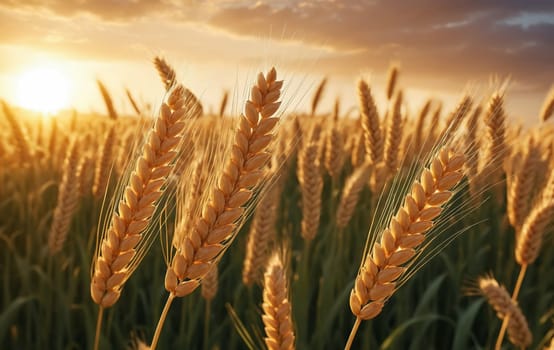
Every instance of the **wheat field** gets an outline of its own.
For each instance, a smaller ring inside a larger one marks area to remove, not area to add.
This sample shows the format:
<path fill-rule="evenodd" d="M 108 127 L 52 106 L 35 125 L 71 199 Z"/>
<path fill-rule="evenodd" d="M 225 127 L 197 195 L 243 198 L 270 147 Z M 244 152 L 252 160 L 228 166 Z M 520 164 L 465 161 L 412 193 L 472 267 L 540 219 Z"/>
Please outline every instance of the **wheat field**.
<path fill-rule="evenodd" d="M 392 66 L 386 86 L 375 86 L 362 78 L 348 91 L 360 101 L 354 112 L 346 113 L 337 99 L 334 110 L 324 110 L 326 79 L 306 94 L 311 95 L 311 113 L 296 112 L 282 96 L 288 82 L 271 66 L 254 78 L 237 114 L 229 111 L 229 96 L 224 94 L 217 113 L 208 112 L 194 92 L 182 85 L 174 68 L 163 58 L 155 57 L 153 69 L 159 72 L 161 105 L 152 113 L 125 91 L 134 116 L 118 112 L 106 84 L 97 82 L 107 113 L 103 115 L 60 115 L 49 119 L 37 118 L 2 101 L 0 124 L 0 349 L 9 349 L 427 349 L 550 349 L 554 344 L 554 256 L 552 246 L 554 210 L 554 95 L 546 93 L 544 107 L 531 125 L 519 125 L 504 111 L 510 88 L 498 83 L 490 93 L 464 92 L 455 108 L 447 111 L 436 98 L 416 106 L 405 93 L 400 70 Z M 375 91 L 385 92 L 386 103 L 376 103 Z"/>

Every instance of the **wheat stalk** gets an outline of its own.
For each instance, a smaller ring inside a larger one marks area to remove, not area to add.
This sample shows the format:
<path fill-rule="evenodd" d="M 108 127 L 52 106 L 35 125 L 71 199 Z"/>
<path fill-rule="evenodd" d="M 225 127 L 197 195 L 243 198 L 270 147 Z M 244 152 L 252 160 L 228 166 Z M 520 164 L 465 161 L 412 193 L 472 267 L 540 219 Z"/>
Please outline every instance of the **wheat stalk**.
<path fill-rule="evenodd" d="M 361 321 L 374 318 L 380 314 L 386 300 L 392 296 L 396 289 L 396 280 L 402 276 L 407 269 L 403 266 L 417 254 L 416 248 L 421 245 L 425 239 L 425 233 L 433 227 L 433 220 L 439 216 L 443 206 L 452 196 L 451 189 L 460 181 L 463 176 L 461 169 L 464 164 L 464 156 L 447 150 L 443 148 L 432 161 L 429 169 L 424 169 L 419 180 L 413 183 L 410 194 L 406 196 L 404 203 L 390 223 L 389 227 L 381 234 L 379 243 L 375 242 L 363 260 L 350 295 L 350 309 L 357 318 L 346 346 L 346 350 L 350 348 Z"/>

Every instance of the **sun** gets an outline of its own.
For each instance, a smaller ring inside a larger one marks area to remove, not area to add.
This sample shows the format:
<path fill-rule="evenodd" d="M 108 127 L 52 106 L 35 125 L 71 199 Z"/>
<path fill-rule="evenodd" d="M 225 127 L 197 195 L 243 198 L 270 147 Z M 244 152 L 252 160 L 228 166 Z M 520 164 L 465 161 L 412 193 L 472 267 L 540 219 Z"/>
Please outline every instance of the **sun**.
<path fill-rule="evenodd" d="M 37 67 L 24 72 L 18 79 L 17 84 L 17 104 L 24 108 L 40 112 L 46 115 L 54 114 L 65 108 L 69 107 L 70 82 L 66 75 L 59 69 L 55 67 Z"/>

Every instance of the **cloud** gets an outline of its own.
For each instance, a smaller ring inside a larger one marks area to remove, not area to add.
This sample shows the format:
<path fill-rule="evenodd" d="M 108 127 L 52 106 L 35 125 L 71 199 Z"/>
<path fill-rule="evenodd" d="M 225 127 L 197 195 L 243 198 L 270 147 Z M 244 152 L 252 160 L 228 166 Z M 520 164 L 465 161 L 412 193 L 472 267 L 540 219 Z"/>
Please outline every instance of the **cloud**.
<path fill-rule="evenodd" d="M 491 0 L 478 2 L 430 0 L 416 1 L 389 0 L 353 2 L 346 0 L 305 2 L 297 2 L 284 6 L 277 7 L 268 2 L 259 2 L 253 6 L 237 6 L 222 8 L 208 20 L 211 25 L 245 36 L 257 36 L 271 26 L 275 32 L 282 28 L 308 43 L 326 45 L 339 54 L 321 59 L 333 70 L 351 73 L 364 65 L 383 70 L 391 60 L 400 61 L 407 70 L 414 70 L 422 76 L 447 75 L 453 79 L 470 78 L 476 79 L 485 77 L 492 73 L 511 75 L 516 79 L 533 80 L 536 88 L 543 88 L 551 83 L 554 78 L 551 74 L 546 74 L 554 60 L 554 47 L 551 43 L 554 33 L 554 17 L 554 3 L 550 1 L 523 2 L 515 0 Z"/>
<path fill-rule="evenodd" d="M 492 73 L 502 77 L 511 76 L 517 89 L 542 93 L 553 83 L 552 63 L 554 59 L 554 3 L 550 0 L 523 1 L 519 0 L 448 1 L 438 0 L 285 0 L 281 1 L 181 0 L 0 0 L 0 40 L 3 45 L 17 45 L 62 52 L 81 59 L 110 60 L 147 60 L 160 51 L 170 52 L 172 58 L 195 60 L 206 64 L 220 60 L 232 64 L 253 62 L 270 52 L 270 57 L 279 56 L 281 62 L 302 67 L 313 66 L 314 61 L 322 75 L 352 77 L 368 71 L 384 72 L 390 62 L 400 62 L 405 78 L 404 83 L 428 88 L 457 89 L 469 80 L 486 81 Z M 260 46 L 269 46 L 270 50 L 259 50 Z"/>

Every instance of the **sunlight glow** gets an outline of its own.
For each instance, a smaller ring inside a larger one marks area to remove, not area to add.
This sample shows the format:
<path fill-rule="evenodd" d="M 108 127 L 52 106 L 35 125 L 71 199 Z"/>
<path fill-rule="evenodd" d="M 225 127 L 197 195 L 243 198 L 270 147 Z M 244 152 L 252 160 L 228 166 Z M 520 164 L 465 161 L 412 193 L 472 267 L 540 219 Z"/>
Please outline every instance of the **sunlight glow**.
<path fill-rule="evenodd" d="M 56 114 L 60 109 L 69 107 L 70 83 L 66 75 L 63 74 L 61 70 L 54 67 L 37 67 L 25 72 L 18 78 L 17 87 L 17 104 L 24 108 L 47 114 Z"/>

